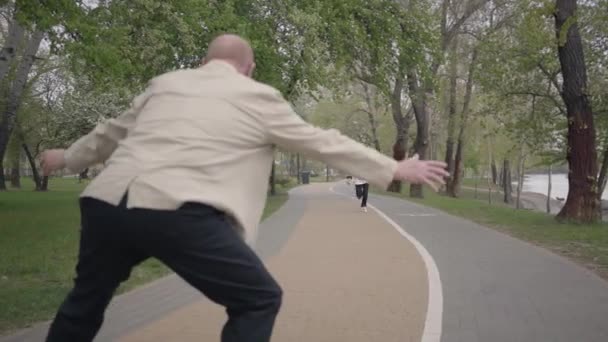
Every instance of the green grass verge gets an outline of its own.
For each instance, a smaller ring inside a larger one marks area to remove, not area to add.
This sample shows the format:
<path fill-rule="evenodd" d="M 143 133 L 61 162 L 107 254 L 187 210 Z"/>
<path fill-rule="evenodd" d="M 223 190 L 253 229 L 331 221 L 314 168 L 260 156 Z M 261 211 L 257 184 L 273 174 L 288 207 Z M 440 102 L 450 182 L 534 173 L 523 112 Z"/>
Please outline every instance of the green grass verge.
<path fill-rule="evenodd" d="M 424 199 L 413 199 L 404 194 L 394 194 L 381 191 L 382 194 L 397 196 L 424 205 L 436 208 L 453 215 L 462 217 L 548 249 L 564 256 L 568 257 L 594 271 L 601 276 L 608 280 L 608 223 L 600 223 L 592 225 L 585 225 L 557 222 L 553 216 L 544 213 L 527 210 L 517 210 L 497 201 L 500 197 L 495 198 L 494 204 L 488 204 L 487 194 L 481 194 L 478 199 L 474 199 L 472 191 L 463 191 L 463 197 L 456 199 L 437 194 L 427 189 Z"/>
<path fill-rule="evenodd" d="M 84 187 L 84 183 L 79 184 L 76 179 L 52 179 L 50 183 L 51 191 L 43 193 L 34 192 L 31 180 L 23 179 L 24 188 L 19 191 L 0 192 L 0 335 L 25 327 L 34 322 L 50 319 L 72 285 L 79 238 L 79 212 L 77 198 Z M 151 259 L 134 269 L 130 279 L 120 287 L 118 293 L 122 293 L 140 285 L 168 274 L 169 270 L 159 262 Z M 286 190 L 294 184 L 286 184 L 286 187 L 278 187 L 278 195 L 269 197 L 263 216 L 268 217 L 288 199 Z"/>

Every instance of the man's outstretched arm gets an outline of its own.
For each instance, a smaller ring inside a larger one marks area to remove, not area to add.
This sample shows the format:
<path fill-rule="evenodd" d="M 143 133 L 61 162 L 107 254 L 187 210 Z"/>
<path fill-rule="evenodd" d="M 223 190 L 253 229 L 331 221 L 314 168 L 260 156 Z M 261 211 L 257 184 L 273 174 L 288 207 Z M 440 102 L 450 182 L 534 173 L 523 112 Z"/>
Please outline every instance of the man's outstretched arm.
<path fill-rule="evenodd" d="M 336 130 L 325 130 L 311 125 L 300 118 L 278 92 L 267 94 L 268 106 L 264 108 L 265 114 L 259 111 L 271 142 L 286 149 L 307 155 L 313 158 L 324 162 L 336 168 L 350 173 L 359 178 L 367 179 L 371 183 L 386 189 L 392 180 L 401 180 L 416 183 L 424 183 L 436 189 L 444 182 L 443 177 L 447 176 L 445 163 L 436 161 L 420 161 L 417 157 L 403 161 L 398 162 L 341 134 Z"/>
<path fill-rule="evenodd" d="M 109 158 L 117 147 L 120 140 L 124 139 L 129 131 L 134 125 L 138 115 L 150 96 L 150 91 L 146 90 L 144 93 L 136 97 L 133 101 L 130 108 L 117 117 L 110 119 L 98 124 L 91 132 L 77 140 L 67 149 L 57 149 L 44 151 L 41 158 L 44 175 L 48 175 L 54 171 L 66 168 L 73 172 L 79 172 L 88 167 L 104 161 Z"/>

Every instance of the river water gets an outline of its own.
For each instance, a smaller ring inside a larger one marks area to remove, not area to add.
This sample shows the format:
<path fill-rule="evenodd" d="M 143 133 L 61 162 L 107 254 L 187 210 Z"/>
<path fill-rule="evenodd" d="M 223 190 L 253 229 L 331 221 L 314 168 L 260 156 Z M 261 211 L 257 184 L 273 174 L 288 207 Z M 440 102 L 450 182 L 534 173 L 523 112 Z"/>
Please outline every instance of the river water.
<path fill-rule="evenodd" d="M 548 180 L 548 174 L 535 174 L 533 175 L 526 175 L 526 178 L 524 182 L 523 191 L 540 193 L 545 195 L 547 194 Z M 565 198 L 567 197 L 568 189 L 568 185 L 567 174 L 552 174 L 552 188 L 551 197 L 555 199 L 556 197 Z M 608 200 L 608 191 L 604 191 L 602 195 L 602 199 Z"/>

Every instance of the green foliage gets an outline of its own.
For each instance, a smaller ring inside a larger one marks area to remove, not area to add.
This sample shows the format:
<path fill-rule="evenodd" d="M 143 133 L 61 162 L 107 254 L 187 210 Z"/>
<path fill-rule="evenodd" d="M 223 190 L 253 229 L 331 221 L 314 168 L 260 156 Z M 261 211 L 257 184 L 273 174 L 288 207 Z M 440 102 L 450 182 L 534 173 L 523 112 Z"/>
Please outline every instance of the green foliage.
<path fill-rule="evenodd" d="M 299 85 L 309 86 L 316 82 L 315 51 L 311 49 L 304 50 L 309 43 L 303 27 L 319 25 L 314 16 L 300 11 L 288 11 L 287 3 L 276 1 L 254 1 L 234 0 L 218 2 L 151 0 L 121 1 L 105 1 L 87 14 L 87 19 L 92 25 L 80 31 L 77 39 L 68 44 L 68 50 L 72 58 L 74 67 L 78 74 L 88 76 L 93 83 L 102 89 L 119 86 L 138 89 L 154 76 L 175 69 L 198 66 L 212 38 L 221 33 L 228 32 L 239 34 L 249 39 L 256 53 L 257 68 L 255 77 L 278 88 L 290 96 L 297 93 Z"/>

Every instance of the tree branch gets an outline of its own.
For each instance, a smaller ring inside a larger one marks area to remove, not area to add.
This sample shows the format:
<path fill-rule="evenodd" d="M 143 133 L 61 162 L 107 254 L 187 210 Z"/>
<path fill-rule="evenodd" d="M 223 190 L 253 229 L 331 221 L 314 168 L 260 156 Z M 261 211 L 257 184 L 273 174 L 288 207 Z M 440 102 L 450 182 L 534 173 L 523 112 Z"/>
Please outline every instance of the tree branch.
<path fill-rule="evenodd" d="M 567 113 L 565 109 L 564 110 L 563 105 L 564 104 L 559 101 L 553 96 L 549 94 L 544 94 L 531 91 L 519 91 L 515 92 L 507 92 L 506 95 L 509 96 L 532 96 L 541 97 L 549 99 L 554 103 L 556 107 L 562 114 L 566 115 Z"/>
<path fill-rule="evenodd" d="M 491 0 L 480 0 L 466 8 L 465 13 L 452 24 L 450 28 L 446 30 L 443 36 L 443 44 L 444 50 L 451 42 L 451 41 L 460 29 L 464 24 L 476 11 L 480 9 L 487 4 Z"/>
<path fill-rule="evenodd" d="M 537 66 L 538 66 L 541 71 L 547 76 L 551 83 L 555 88 L 558 92 L 560 95 L 562 92 L 560 86 L 557 80 L 557 76 L 560 72 L 560 70 L 556 70 L 556 71 L 552 73 L 544 66 L 543 66 L 542 62 L 538 62 Z"/>

